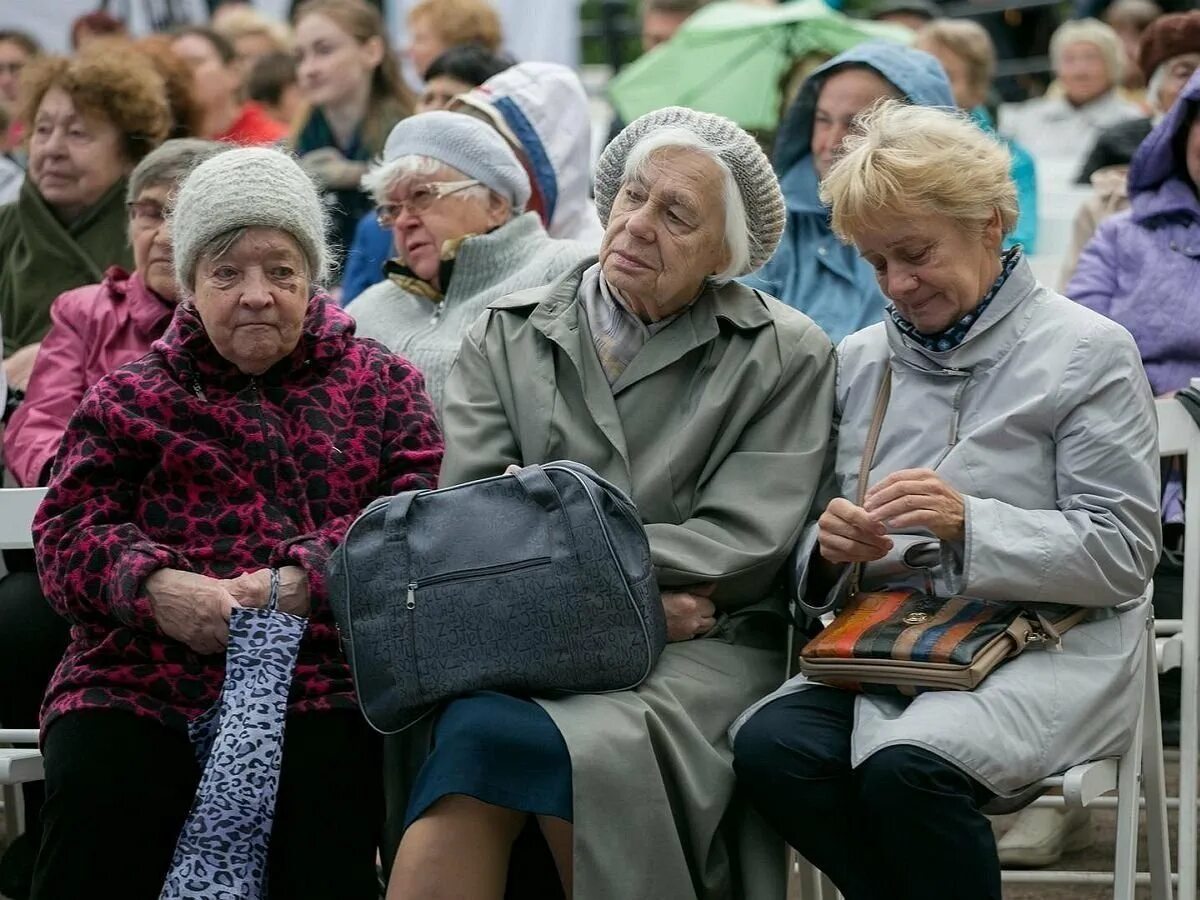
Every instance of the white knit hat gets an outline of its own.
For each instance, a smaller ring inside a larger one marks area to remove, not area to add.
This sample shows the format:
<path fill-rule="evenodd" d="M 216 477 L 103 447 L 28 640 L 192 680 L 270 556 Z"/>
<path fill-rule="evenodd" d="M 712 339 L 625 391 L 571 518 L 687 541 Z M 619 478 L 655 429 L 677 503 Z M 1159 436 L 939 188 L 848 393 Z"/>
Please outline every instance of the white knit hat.
<path fill-rule="evenodd" d="M 394 126 L 387 139 L 383 153 L 384 166 L 406 156 L 427 156 L 463 173 L 508 200 L 516 211 L 522 211 L 530 198 L 531 190 L 528 176 L 512 149 L 495 128 L 472 116 L 461 113 L 438 110 L 407 117 Z"/>
<path fill-rule="evenodd" d="M 624 179 L 626 160 L 636 145 L 652 132 L 664 128 L 681 128 L 694 133 L 716 151 L 732 172 L 744 204 L 751 241 L 750 262 L 743 275 L 758 269 L 771 257 L 782 235 L 785 219 L 784 201 L 777 178 L 769 161 L 755 139 L 731 120 L 717 115 L 699 112 L 682 107 L 667 107 L 644 115 L 632 122 L 607 146 L 597 163 L 595 177 L 595 202 L 601 221 L 607 227 L 613 202 Z"/>
<path fill-rule="evenodd" d="M 259 227 L 279 229 L 293 236 L 306 256 L 312 280 L 319 283 L 326 277 L 329 261 L 325 238 L 327 218 L 315 185 L 290 154 L 280 150 L 262 147 L 228 149 L 203 162 L 190 173 L 179 190 L 171 220 L 174 265 L 180 283 L 186 292 L 190 292 L 198 257 L 203 248 L 220 235 L 240 228 Z"/>

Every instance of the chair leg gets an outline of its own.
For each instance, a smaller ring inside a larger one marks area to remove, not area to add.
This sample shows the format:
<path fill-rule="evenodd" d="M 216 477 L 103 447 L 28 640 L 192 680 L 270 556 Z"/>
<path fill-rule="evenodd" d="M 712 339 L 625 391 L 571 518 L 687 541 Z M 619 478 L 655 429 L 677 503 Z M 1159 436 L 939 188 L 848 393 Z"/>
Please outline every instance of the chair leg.
<path fill-rule="evenodd" d="M 1173 888 L 1171 877 L 1171 852 L 1168 825 L 1164 761 L 1153 620 L 1149 619 L 1148 624 L 1146 659 L 1146 674 L 1142 720 L 1142 769 L 1147 828 L 1147 839 L 1152 900 L 1172 900 Z"/>
<path fill-rule="evenodd" d="M 5 838 L 9 844 L 24 831 L 23 797 L 19 785 L 5 784 L 3 788 Z"/>
<path fill-rule="evenodd" d="M 1119 760 L 1118 777 L 1117 827 L 1115 843 L 1113 900 L 1134 900 L 1137 868 L 1136 861 L 1138 834 L 1141 762 L 1143 736 L 1146 723 L 1144 705 L 1139 711 L 1131 746 Z M 1147 678 L 1153 677 L 1151 672 L 1146 672 Z"/>

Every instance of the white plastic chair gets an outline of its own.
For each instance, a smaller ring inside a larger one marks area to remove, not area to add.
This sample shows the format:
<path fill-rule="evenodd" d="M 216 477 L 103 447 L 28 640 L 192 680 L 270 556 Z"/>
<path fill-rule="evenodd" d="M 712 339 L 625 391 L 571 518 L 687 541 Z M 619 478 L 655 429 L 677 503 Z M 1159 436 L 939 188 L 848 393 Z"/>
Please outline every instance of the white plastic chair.
<path fill-rule="evenodd" d="M 24 830 L 23 807 L 18 786 L 24 783 L 43 780 L 44 776 L 42 758 L 37 746 L 39 732 L 35 729 L 0 729 L 0 745 L 33 745 L 29 746 L 0 746 L 0 786 L 3 794 L 6 835 L 10 841 Z M 32 522 L 37 509 L 46 492 L 45 488 L 0 488 L 0 550 L 32 549 Z"/>
<path fill-rule="evenodd" d="M 1181 669 L 1180 776 L 1178 807 L 1178 884 L 1180 898 L 1195 898 L 1197 889 L 1197 833 L 1198 767 L 1200 763 L 1200 724 L 1198 718 L 1200 699 L 1200 503 L 1185 504 L 1184 560 L 1182 619 L 1157 621 L 1159 672 Z M 1178 400 L 1157 400 L 1160 455 L 1165 456 L 1186 456 L 1187 485 L 1192 492 L 1200 492 L 1200 429 Z M 1192 386 L 1200 387 L 1200 378 Z"/>

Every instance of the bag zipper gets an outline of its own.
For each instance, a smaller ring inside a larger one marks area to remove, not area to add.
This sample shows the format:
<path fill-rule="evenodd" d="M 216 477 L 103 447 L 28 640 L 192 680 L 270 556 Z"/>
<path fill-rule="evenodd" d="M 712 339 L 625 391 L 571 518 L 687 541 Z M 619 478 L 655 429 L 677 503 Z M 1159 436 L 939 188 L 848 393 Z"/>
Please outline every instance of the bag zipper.
<path fill-rule="evenodd" d="M 532 568 L 548 565 L 552 562 L 552 558 L 547 556 L 534 558 L 514 563 L 507 563 L 454 571 L 424 578 L 411 580 L 407 587 L 406 607 L 411 610 L 415 607 L 415 592 L 419 589 L 449 582 L 462 582 L 487 577 L 493 575 L 517 572 Z"/>

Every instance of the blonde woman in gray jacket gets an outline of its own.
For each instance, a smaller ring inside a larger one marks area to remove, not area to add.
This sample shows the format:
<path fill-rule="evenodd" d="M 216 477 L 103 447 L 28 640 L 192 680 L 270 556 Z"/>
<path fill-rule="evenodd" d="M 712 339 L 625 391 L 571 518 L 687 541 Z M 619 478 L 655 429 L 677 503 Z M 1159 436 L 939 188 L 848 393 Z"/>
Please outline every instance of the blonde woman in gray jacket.
<path fill-rule="evenodd" d="M 364 187 L 374 195 L 380 224 L 392 231 L 396 256 L 385 265 L 385 279 L 365 291 L 346 308 L 357 321 L 357 336 L 376 339 L 420 368 L 440 417 L 444 384 L 467 330 L 491 302 L 513 292 L 547 284 L 596 251 L 597 246 L 549 237 L 536 213 L 523 211 L 531 193 L 529 179 L 517 158 L 500 134 L 483 122 L 464 114 L 436 111 L 410 117 L 397 124 L 389 135 L 381 161 L 364 179 Z"/>
<path fill-rule="evenodd" d="M 1147 589 L 1161 546 L 1155 409 L 1135 342 L 1122 327 L 1037 284 L 1019 248 L 1001 253 L 1002 240 L 1016 220 L 1016 204 L 1007 151 L 963 117 L 889 101 L 862 120 L 821 188 L 835 232 L 858 247 L 891 303 L 884 321 L 846 338 L 839 349 L 833 491 L 813 527 L 809 577 L 818 583 L 861 561 L 867 590 L 924 586 L 929 571 L 938 597 L 960 596 L 1032 607 L 1058 603 L 1089 608 L 1086 620 L 1062 636 L 1059 652 L 1032 649 L 1001 666 L 973 691 L 924 692 L 913 699 L 846 691 L 794 678 L 735 722 L 735 771 L 755 806 L 792 845 L 833 879 L 848 900 L 980 900 L 1001 898 L 997 847 L 982 806 L 998 795 L 1009 796 L 1082 760 L 1119 755 L 1130 743 L 1143 688 L 1140 662 L 1147 633 Z M 857 505 L 858 473 L 882 376 L 890 369 L 893 384 L 863 504 Z M 936 565 L 921 572 L 903 563 L 916 543 L 926 543 Z"/>

